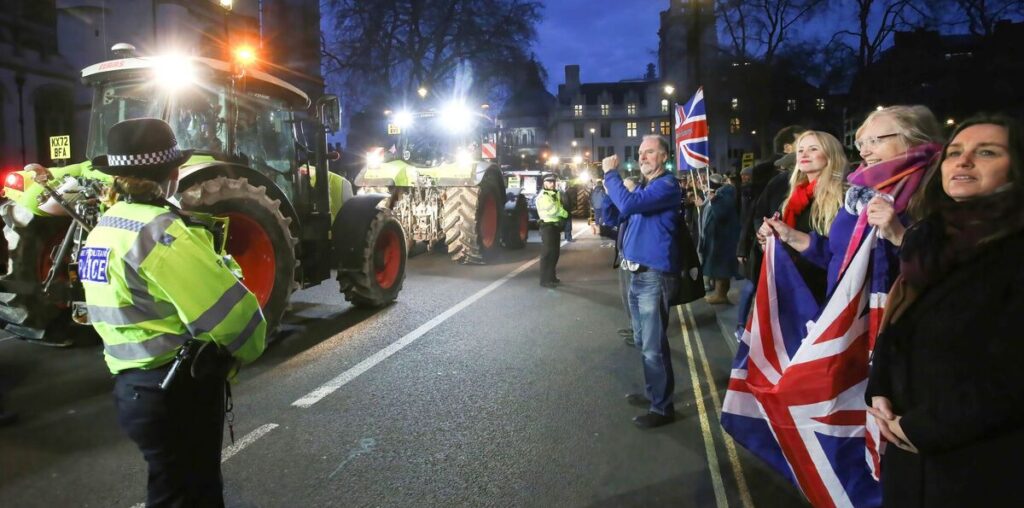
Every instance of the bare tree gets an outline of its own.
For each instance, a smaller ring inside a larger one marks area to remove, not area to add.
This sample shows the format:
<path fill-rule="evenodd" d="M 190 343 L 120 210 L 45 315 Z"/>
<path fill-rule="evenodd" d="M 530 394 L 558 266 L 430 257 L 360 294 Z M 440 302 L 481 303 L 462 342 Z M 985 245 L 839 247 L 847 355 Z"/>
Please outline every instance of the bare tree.
<path fill-rule="evenodd" d="M 951 0 L 942 0 L 936 3 L 945 4 L 954 3 L 957 9 L 956 14 L 966 17 L 966 20 L 956 15 L 957 20 L 949 24 L 956 25 L 966 24 L 969 32 L 974 35 L 987 36 L 992 35 L 997 22 L 1003 19 L 1018 18 L 1024 15 L 1024 1 L 1020 0 Z"/>
<path fill-rule="evenodd" d="M 718 0 L 715 7 L 717 16 L 723 23 L 724 32 L 735 55 L 744 59 L 749 57 L 758 56 L 767 64 L 771 64 L 779 50 L 790 38 L 793 25 L 812 16 L 821 6 L 825 5 L 826 0 Z"/>
<path fill-rule="evenodd" d="M 856 45 L 850 45 L 855 48 L 857 69 L 862 70 L 876 60 L 883 46 L 894 32 L 923 26 L 931 22 L 931 18 L 922 8 L 923 0 L 853 0 L 858 30 L 841 30 L 834 35 L 830 45 L 843 37 L 856 39 Z"/>
<path fill-rule="evenodd" d="M 508 80 L 507 69 L 529 61 L 528 47 L 537 35 L 534 28 L 539 19 L 542 5 L 537 0 L 325 0 L 324 12 L 333 18 L 335 31 L 323 39 L 323 54 L 326 65 L 325 77 L 337 76 L 346 90 L 346 102 L 355 107 L 413 94 L 421 85 L 440 93 L 443 89 L 464 94 L 490 94 Z"/>

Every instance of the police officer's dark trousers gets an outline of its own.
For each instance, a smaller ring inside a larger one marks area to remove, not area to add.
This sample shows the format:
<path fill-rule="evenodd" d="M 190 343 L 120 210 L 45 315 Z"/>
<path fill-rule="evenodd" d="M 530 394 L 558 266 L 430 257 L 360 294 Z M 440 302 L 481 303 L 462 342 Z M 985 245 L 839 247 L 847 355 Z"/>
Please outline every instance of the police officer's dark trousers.
<path fill-rule="evenodd" d="M 172 507 L 223 507 L 223 484 L 220 467 L 224 425 L 225 377 L 214 375 L 194 380 L 187 369 L 181 369 L 166 392 L 157 387 L 168 371 L 165 366 L 151 371 L 131 370 L 116 375 L 115 398 L 120 426 L 138 446 L 148 464 L 148 483 L 147 506 Z"/>
<path fill-rule="evenodd" d="M 563 228 L 561 222 L 555 223 L 546 223 L 541 224 L 539 229 L 542 242 L 542 250 L 540 260 L 540 282 L 543 284 L 555 282 L 556 276 L 555 270 L 560 254 L 560 238 Z"/>

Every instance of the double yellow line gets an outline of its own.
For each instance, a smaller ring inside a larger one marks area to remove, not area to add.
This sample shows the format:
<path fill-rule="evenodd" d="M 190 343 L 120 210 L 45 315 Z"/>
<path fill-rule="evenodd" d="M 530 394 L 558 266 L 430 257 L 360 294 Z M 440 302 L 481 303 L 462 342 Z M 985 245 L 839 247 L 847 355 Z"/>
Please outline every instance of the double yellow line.
<path fill-rule="evenodd" d="M 709 363 L 703 347 L 699 329 L 694 318 L 691 306 L 686 304 L 684 314 L 684 306 L 676 306 L 680 322 L 693 390 L 701 426 L 717 507 L 724 508 L 729 506 L 720 468 L 718 456 L 711 428 L 712 424 L 706 407 L 702 388 L 691 341 L 696 344 L 697 351 L 710 394 L 715 414 L 714 426 L 718 426 L 721 416 L 721 399 L 713 379 Z M 722 436 L 739 494 L 741 505 L 745 508 L 753 508 L 753 504 L 737 453 L 735 444 L 731 437 L 723 431 Z"/>

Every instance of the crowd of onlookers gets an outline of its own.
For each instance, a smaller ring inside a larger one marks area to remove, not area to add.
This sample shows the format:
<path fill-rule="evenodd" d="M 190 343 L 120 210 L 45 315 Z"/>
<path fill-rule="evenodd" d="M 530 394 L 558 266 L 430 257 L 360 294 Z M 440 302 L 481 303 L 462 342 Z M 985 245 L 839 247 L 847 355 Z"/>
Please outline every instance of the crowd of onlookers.
<path fill-rule="evenodd" d="M 853 150 L 847 150 L 832 133 L 794 125 L 781 129 L 773 141 L 775 154 L 731 176 L 697 169 L 677 174 L 683 218 L 697 244 L 711 304 L 726 304 L 731 280 L 744 280 L 736 304 L 740 339 L 757 292 L 764 248 L 777 240 L 776 255 L 787 254 L 821 311 L 832 296 L 858 248 L 872 234 L 876 242 L 867 281 L 876 305 L 883 308 L 879 326 L 864 326 L 872 336 L 865 404 L 888 445 L 881 462 L 882 498 L 888 506 L 943 506 L 994 505 L 1014 497 L 1017 468 L 1007 466 L 1024 453 L 1024 394 L 1012 365 L 1024 350 L 1024 261 L 1024 136 L 1019 119 L 1002 114 L 982 114 L 964 121 L 947 134 L 929 109 L 923 106 L 891 106 L 870 113 L 857 130 Z"/>

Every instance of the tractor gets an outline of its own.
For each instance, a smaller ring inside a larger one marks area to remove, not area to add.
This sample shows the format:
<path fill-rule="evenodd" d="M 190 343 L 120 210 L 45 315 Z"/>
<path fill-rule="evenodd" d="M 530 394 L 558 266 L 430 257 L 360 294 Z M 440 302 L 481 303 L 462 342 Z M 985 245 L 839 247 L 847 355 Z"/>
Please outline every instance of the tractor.
<path fill-rule="evenodd" d="M 182 149 L 194 149 L 193 157 L 181 168 L 176 198 L 183 210 L 210 213 L 227 223 L 224 248 L 240 267 L 243 284 L 256 295 L 268 322 L 268 332 L 279 325 L 293 291 L 322 283 L 334 270 L 346 300 L 359 307 L 379 307 L 396 299 L 404 280 L 407 255 L 404 231 L 390 211 L 379 206 L 384 196 L 353 196 L 351 184 L 328 170 L 327 133 L 338 130 L 340 111 L 337 97 L 326 95 L 312 104 L 308 96 L 293 85 L 259 69 L 251 58 L 235 61 L 179 56 L 137 57 L 129 44 L 114 46 L 116 58 L 83 69 L 82 80 L 94 90 L 86 154 L 90 158 L 106 152 L 106 133 L 113 124 L 130 118 L 155 117 L 169 122 Z M 51 179 L 40 185 L 33 170 L 14 171 L 4 177 L 4 197 L 0 210 L 5 226 L 1 251 L 8 261 L 0 279 L 0 319 L 9 333 L 46 344 L 63 345 L 76 333 L 72 323 L 89 324 L 81 286 L 77 279 L 77 251 L 104 208 L 101 198 L 111 179 L 84 162 L 47 168 Z"/>
<path fill-rule="evenodd" d="M 425 242 L 430 250 L 446 251 L 452 260 L 464 264 L 484 264 L 500 245 L 511 250 L 525 247 L 528 231 L 528 210 L 525 196 L 506 203 L 505 180 L 496 161 L 496 132 L 487 132 L 476 124 L 477 116 L 462 105 L 452 104 L 439 110 L 394 113 L 388 128 L 390 135 L 397 136 L 389 148 L 379 147 L 367 153 L 365 166 L 354 180 L 361 193 L 387 194 L 384 207 L 392 211 L 404 228 L 409 250 L 418 242 Z"/>

